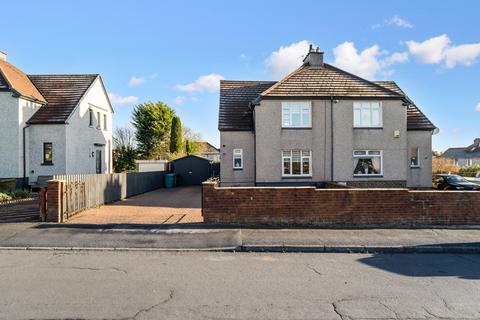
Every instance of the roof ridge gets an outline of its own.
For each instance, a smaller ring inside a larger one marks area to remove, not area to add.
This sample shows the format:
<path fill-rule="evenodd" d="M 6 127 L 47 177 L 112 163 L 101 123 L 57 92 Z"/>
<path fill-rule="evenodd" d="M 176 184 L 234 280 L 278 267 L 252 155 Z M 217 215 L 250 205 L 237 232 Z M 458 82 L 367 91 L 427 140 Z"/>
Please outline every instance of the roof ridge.
<path fill-rule="evenodd" d="M 261 95 L 258 96 L 264 96 L 268 94 L 273 90 L 284 82 L 286 81 L 305 68 L 306 64 L 302 64 L 302 65 L 282 79 L 278 81 L 271 87 L 259 94 Z"/>
<path fill-rule="evenodd" d="M 372 81 L 366 79 L 354 74 L 334 66 L 327 63 L 324 63 L 324 66 L 326 66 L 338 71 L 342 72 L 346 74 L 362 81 L 364 81 L 377 87 L 387 92 L 392 93 L 400 97 L 406 97 L 404 96 L 403 96 L 394 91 L 384 87 Z"/>
<path fill-rule="evenodd" d="M 30 74 L 26 75 L 29 77 L 32 76 L 36 77 L 34 76 L 97 76 L 101 74 L 97 73 L 87 73 L 83 74 L 79 73 L 74 73 L 76 74 Z"/>
<path fill-rule="evenodd" d="M 219 81 L 222 82 L 261 82 L 265 83 L 272 82 L 278 82 L 274 80 L 233 80 L 227 79 L 223 79 Z"/>

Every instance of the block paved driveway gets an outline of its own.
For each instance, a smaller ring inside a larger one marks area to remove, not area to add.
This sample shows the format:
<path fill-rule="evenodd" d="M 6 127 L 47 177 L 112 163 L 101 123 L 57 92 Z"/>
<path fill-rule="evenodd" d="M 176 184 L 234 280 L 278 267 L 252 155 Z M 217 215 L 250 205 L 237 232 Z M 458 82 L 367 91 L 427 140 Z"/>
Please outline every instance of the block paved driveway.
<path fill-rule="evenodd" d="M 190 186 L 170 189 L 160 189 L 133 197 L 114 203 L 86 210 L 71 218 L 67 223 L 74 224 L 168 224 L 191 223 L 199 223 L 204 221 L 201 215 L 201 186 Z"/>

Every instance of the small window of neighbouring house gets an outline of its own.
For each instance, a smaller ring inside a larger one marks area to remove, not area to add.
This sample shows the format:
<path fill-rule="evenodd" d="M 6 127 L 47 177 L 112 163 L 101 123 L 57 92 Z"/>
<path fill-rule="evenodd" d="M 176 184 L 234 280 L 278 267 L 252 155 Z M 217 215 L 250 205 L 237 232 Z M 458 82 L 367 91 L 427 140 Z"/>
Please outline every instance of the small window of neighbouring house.
<path fill-rule="evenodd" d="M 101 116 L 100 112 L 97 112 L 97 129 L 101 129 Z"/>
<path fill-rule="evenodd" d="M 410 166 L 413 167 L 419 167 L 419 148 L 410 148 L 410 156 L 409 154 L 410 162 Z"/>
<path fill-rule="evenodd" d="M 107 130 L 107 115 L 105 114 L 104 113 L 103 118 L 104 130 Z"/>
<path fill-rule="evenodd" d="M 293 176 L 311 176 L 311 150 L 287 150 L 282 152 L 282 176 L 286 177 Z"/>
<path fill-rule="evenodd" d="M 52 164 L 53 160 L 53 147 L 52 143 L 44 143 L 43 146 L 43 163 L 46 164 Z"/>
<path fill-rule="evenodd" d="M 383 175 L 383 152 L 378 150 L 357 150 L 353 152 L 354 164 L 354 176 L 360 176 Z"/>
<path fill-rule="evenodd" d="M 354 127 L 382 127 L 382 106 L 380 102 L 354 102 L 353 106 L 354 120 Z"/>
<path fill-rule="evenodd" d="M 89 126 L 92 127 L 93 125 L 93 119 L 94 115 L 93 114 L 93 110 L 91 109 L 89 109 Z"/>
<path fill-rule="evenodd" d="M 468 166 L 472 166 L 473 162 L 473 160 L 471 159 L 467 159 L 467 161 L 466 165 Z"/>
<path fill-rule="evenodd" d="M 310 102 L 282 102 L 282 127 L 287 128 L 294 128 L 311 127 L 311 106 Z"/>
<path fill-rule="evenodd" d="M 243 169 L 243 150 L 241 149 L 233 149 L 233 169 Z"/>

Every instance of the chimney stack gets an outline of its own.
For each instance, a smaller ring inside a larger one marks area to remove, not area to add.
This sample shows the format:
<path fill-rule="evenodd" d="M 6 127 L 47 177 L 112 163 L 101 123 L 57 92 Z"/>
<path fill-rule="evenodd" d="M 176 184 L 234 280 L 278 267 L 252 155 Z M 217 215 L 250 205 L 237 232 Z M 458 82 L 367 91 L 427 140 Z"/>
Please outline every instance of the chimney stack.
<path fill-rule="evenodd" d="M 324 52 L 320 51 L 319 47 L 315 48 L 314 49 L 312 44 L 310 44 L 309 51 L 307 55 L 303 60 L 304 64 L 307 64 L 311 66 L 318 67 L 323 67 Z"/>
<path fill-rule="evenodd" d="M 5 52 L 1 51 L 0 52 L 0 60 L 3 61 L 7 61 L 7 54 Z"/>

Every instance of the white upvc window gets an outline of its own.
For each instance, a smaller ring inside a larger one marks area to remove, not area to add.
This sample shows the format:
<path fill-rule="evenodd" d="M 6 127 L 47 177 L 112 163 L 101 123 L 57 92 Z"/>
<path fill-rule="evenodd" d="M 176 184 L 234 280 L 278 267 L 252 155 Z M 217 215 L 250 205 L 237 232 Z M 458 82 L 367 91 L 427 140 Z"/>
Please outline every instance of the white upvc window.
<path fill-rule="evenodd" d="M 382 106 L 381 102 L 375 102 L 363 101 L 361 102 L 354 102 L 353 107 L 354 127 L 361 128 L 381 128 L 383 124 L 382 117 Z"/>
<path fill-rule="evenodd" d="M 312 162 L 311 151 L 309 150 L 286 150 L 282 152 L 282 177 L 310 177 L 312 174 L 312 170 L 311 166 Z"/>
<path fill-rule="evenodd" d="M 410 160 L 410 167 L 420 167 L 419 156 L 419 148 L 417 147 L 412 147 L 411 149 L 410 147 L 410 152 L 409 156 Z"/>
<path fill-rule="evenodd" d="M 282 128 L 307 128 L 311 127 L 311 103 L 307 101 L 299 101 L 295 102 L 282 102 Z"/>
<path fill-rule="evenodd" d="M 466 166 L 472 166 L 473 164 L 473 160 L 471 159 L 467 159 Z"/>
<path fill-rule="evenodd" d="M 243 149 L 233 149 L 233 169 L 243 169 Z"/>
<path fill-rule="evenodd" d="M 358 177 L 365 176 L 379 176 L 383 175 L 383 151 L 379 150 L 355 150 L 353 153 L 353 162 L 354 168 L 353 175 Z"/>

